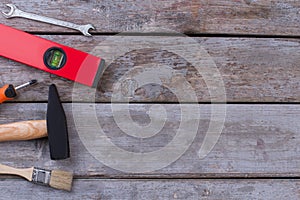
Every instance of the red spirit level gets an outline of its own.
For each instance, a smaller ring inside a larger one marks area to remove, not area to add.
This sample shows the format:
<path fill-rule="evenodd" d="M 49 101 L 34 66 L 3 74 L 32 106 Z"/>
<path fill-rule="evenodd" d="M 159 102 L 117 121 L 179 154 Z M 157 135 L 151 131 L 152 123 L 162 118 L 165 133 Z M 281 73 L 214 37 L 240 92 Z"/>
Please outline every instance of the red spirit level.
<path fill-rule="evenodd" d="M 92 87 L 96 87 L 101 76 L 104 70 L 104 60 L 100 58 L 57 43 L 35 36 L 13 28 L 0 24 L 0 56 L 8 58 L 39 69 L 77 82 Z"/>

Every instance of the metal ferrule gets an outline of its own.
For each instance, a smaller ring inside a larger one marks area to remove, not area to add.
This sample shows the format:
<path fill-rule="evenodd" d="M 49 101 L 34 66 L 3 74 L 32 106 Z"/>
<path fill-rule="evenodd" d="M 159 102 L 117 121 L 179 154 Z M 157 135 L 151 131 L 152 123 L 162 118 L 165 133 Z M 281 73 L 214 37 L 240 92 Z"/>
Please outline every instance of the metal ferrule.
<path fill-rule="evenodd" d="M 42 169 L 38 168 L 34 168 L 32 176 L 32 182 L 36 183 L 37 184 L 45 185 L 49 185 L 51 175 L 51 171 L 49 170 Z"/>

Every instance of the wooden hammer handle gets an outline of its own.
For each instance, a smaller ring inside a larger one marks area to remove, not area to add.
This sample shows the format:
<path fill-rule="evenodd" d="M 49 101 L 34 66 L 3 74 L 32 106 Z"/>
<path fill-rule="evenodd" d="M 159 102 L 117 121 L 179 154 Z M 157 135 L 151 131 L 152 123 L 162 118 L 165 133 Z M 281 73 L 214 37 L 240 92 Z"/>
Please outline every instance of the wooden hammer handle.
<path fill-rule="evenodd" d="M 7 124 L 0 125 L 0 142 L 7 141 L 8 141 L 30 140 L 45 137 L 47 136 L 47 133 L 46 120 L 35 120 L 33 121 L 25 121 Z"/>

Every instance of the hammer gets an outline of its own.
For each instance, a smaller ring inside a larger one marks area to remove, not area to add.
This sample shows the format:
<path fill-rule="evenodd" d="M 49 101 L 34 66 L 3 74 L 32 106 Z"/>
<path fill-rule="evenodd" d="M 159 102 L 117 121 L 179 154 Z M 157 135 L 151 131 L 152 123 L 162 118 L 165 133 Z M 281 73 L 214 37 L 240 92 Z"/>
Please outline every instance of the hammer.
<path fill-rule="evenodd" d="M 48 135 L 49 146 L 51 159 L 54 160 L 66 159 L 66 158 L 70 157 L 68 134 L 66 119 L 65 113 L 61 104 L 60 100 L 56 86 L 53 83 L 49 88 L 49 92 L 47 110 L 47 115 L 46 120 L 39 120 L 25 121 L 7 124 L 0 125 L 0 142 L 7 141 L 15 141 L 30 140 L 45 137 Z"/>

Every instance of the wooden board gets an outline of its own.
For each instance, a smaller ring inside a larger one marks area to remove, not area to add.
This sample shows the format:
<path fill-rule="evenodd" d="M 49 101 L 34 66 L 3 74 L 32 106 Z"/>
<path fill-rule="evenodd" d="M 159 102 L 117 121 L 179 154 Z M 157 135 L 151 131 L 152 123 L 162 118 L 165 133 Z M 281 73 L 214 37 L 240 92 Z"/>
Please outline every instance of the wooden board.
<path fill-rule="evenodd" d="M 93 157 L 83 144 L 77 132 L 81 127 L 76 128 L 73 117 L 75 110 L 72 111 L 72 104 L 64 104 L 68 119 L 71 154 L 71 158 L 63 161 L 50 161 L 47 139 L 19 142 L 5 142 L 0 145 L 1 163 L 19 167 L 35 165 L 39 167 L 52 168 L 72 169 L 77 177 L 102 177 L 127 178 L 131 177 L 160 178 L 170 178 L 229 177 L 300 177 L 300 156 L 299 151 L 300 129 L 299 125 L 300 109 L 298 105 L 227 105 L 227 112 L 225 122 L 225 127 L 215 147 L 204 159 L 199 159 L 198 152 L 209 124 L 211 112 L 211 105 L 200 105 L 201 118 L 190 113 L 191 118 L 187 121 L 194 122 L 198 117 L 200 120 L 198 132 L 192 144 L 180 158 L 165 168 L 147 173 L 127 173 L 112 169 Z M 165 147 L 176 135 L 179 125 L 187 120 L 181 118 L 180 105 L 176 104 L 163 105 L 167 115 L 166 121 L 162 130 L 154 136 L 146 139 L 132 137 L 121 131 L 115 122 L 116 117 L 123 114 L 122 110 L 127 108 L 125 103 L 119 112 L 112 114 L 111 104 L 96 104 L 97 118 L 106 135 L 113 143 L 126 151 L 133 152 L 152 152 Z M 21 120 L 45 119 L 46 104 L 23 104 L 3 104 L 0 108 L 0 124 Z M 144 125 L 151 122 L 147 113 L 153 104 L 131 104 L 130 109 L 131 116 L 136 123 Z M 83 111 L 79 120 L 92 120 L 92 113 L 87 113 L 91 104 L 80 104 Z M 155 113 L 153 121 L 164 121 L 163 114 Z M 120 159 L 116 159 L 120 166 L 131 165 Z M 95 149 L 98 144 L 96 138 L 89 142 Z M 140 161 L 155 166 L 155 162 L 146 161 Z M 93 130 L 87 123 L 86 130 Z M 81 134 L 91 134 L 87 131 Z M 12 116 L 11 113 L 19 113 Z M 221 108 L 217 106 L 217 110 Z"/>
<path fill-rule="evenodd" d="M 42 186 L 35 185 L 22 180 L 0 180 L 0 185 L 1 189 L 0 194 L 3 199 L 25 199 L 23 200 L 32 199 L 70 199 L 74 200 L 89 199 L 95 200 L 122 199 L 127 200 L 138 199 L 142 200 L 155 199 L 161 200 L 170 199 L 200 199 L 202 198 L 215 200 L 216 199 L 267 199 L 299 199 L 299 181 L 297 180 L 241 180 L 155 180 L 146 180 L 142 179 L 138 180 L 100 179 L 78 179 L 74 181 L 73 190 L 71 193 L 52 189 Z M 18 191 L 17 188 L 24 188 Z"/>
<path fill-rule="evenodd" d="M 8 60 L 0 57 L 0 84 L 21 84 L 32 79 L 38 79 L 40 84 L 22 91 L 16 100 L 0 105 L 0 124 L 24 120 L 46 119 L 48 85 L 56 83 L 67 115 L 72 158 L 60 161 L 51 161 L 47 138 L 30 141 L 14 142 L 3 142 L 0 146 L 0 163 L 18 167 L 34 166 L 50 169 L 74 170 L 75 174 L 74 190 L 69 193 L 31 184 L 19 178 L 8 176 L 0 176 L 0 199 L 271 199 L 299 199 L 300 154 L 300 106 L 300 59 L 299 30 L 300 4 L 296 1 L 237 0 L 233 1 L 202 0 L 110 1 L 91 0 L 87 1 L 32 1 L 10 0 L 23 10 L 81 24 L 92 23 L 97 29 L 91 38 L 84 37 L 78 32 L 69 29 L 18 18 L 8 20 L 0 15 L 0 23 L 17 28 L 104 58 L 109 63 L 96 91 L 83 86 L 75 86 L 72 82 Z M 198 155 L 199 150 L 205 140 L 212 114 L 212 107 L 220 117 L 225 104 L 209 105 L 212 99 L 221 102 L 232 102 L 226 106 L 225 124 L 219 139 L 210 153 L 201 160 Z M 135 152 L 127 155 L 143 154 L 140 160 L 130 161 L 130 156 L 117 158 L 115 152 L 100 143 L 105 138 L 126 152 Z M 187 150 L 181 155 L 177 154 L 181 143 L 168 149 L 165 147 L 177 138 L 179 129 L 184 131 L 184 137 L 180 141 L 187 145 Z M 210 85 L 210 81 L 221 83 L 214 72 L 214 64 L 219 72 L 224 84 L 226 98 L 217 98 L 223 95 Z M 131 102 L 128 116 L 124 99 L 113 99 L 114 87 L 121 82 L 121 92 Z M 140 77 L 145 81 L 160 79 L 164 84 L 149 84 L 136 88 L 136 79 L 131 77 Z M 173 88 L 181 88 L 184 104 L 176 104 L 179 100 L 166 83 L 170 83 Z M 99 131 L 91 111 L 95 105 L 97 119 L 105 134 L 101 136 L 93 135 Z M 176 154 L 176 159 L 163 168 L 159 165 L 169 160 Z M 149 153 L 162 150 L 158 157 L 149 157 Z M 194 102 L 200 102 L 200 116 L 196 111 Z M 107 156 L 111 162 L 96 156 L 95 152 Z M 183 33 L 191 36 L 183 39 L 176 33 Z M 0 11 L 8 11 L 3 2 L 0 6 Z M 149 133 L 158 129 L 158 133 L 150 137 Z M 149 166 L 158 169 L 143 172 Z M 184 115 L 186 108 L 194 109 Z M 198 129 L 193 131 L 193 126 L 198 124 Z M 195 99 L 188 88 L 195 92 Z M 124 104 L 108 104 L 112 101 Z M 127 35 L 114 35 L 117 33 L 127 33 Z M 189 138 L 193 133 L 198 134 L 193 138 Z M 96 105 L 88 103 L 96 100 Z M 135 131 L 125 131 L 133 127 Z M 148 76 L 139 75 L 148 72 Z M 193 58 L 200 63 L 193 63 Z M 129 167 L 133 173 L 126 171 Z M 120 50 L 125 51 L 119 55 Z"/>
<path fill-rule="evenodd" d="M 173 30 L 178 32 L 202 34 L 202 33 L 225 34 L 247 34 L 270 35 L 299 35 L 299 5 L 297 1 L 289 1 L 276 0 L 272 1 L 262 0 L 255 1 L 249 0 L 225 1 L 211 0 L 200 0 L 196 1 L 182 0 L 173 1 L 169 0 L 162 1 L 158 0 L 152 1 L 98 1 L 94 0 L 86 2 L 76 1 L 43 1 L 33 0 L 29 2 L 17 0 L 13 0 L 9 2 L 16 4 L 20 9 L 47 16 L 62 19 L 80 24 L 93 23 L 99 33 L 124 32 L 139 32 L 143 30 L 165 32 L 169 30 Z M 74 32 L 67 29 L 61 28 L 46 24 L 33 22 L 23 19 L 15 19 L 7 20 L 2 16 L 0 23 L 6 24 L 26 31 L 43 32 Z M 5 4 L 0 4 L 0 9 L 6 11 Z"/>
<path fill-rule="evenodd" d="M 182 79 L 186 80 L 196 94 L 197 100 L 186 95 L 185 102 L 211 102 L 211 97 L 205 79 L 187 59 L 176 53 L 191 55 L 189 45 L 199 45 L 210 57 L 219 71 L 225 87 L 227 102 L 300 102 L 300 70 L 299 66 L 300 60 L 300 50 L 299 41 L 295 39 L 289 39 L 221 38 L 184 38 L 185 43 L 179 42 L 183 38 L 165 37 L 140 37 L 120 36 L 112 37 L 98 36 L 91 38 L 87 38 L 80 36 L 42 36 L 48 39 L 88 52 L 104 58 L 111 64 L 107 68 L 95 92 L 87 87 L 80 86 L 73 90 L 73 82 L 58 77 L 5 59 L 0 57 L 1 72 L 0 76 L 2 84 L 11 83 L 17 85 L 31 79 L 37 79 L 40 83 L 36 86 L 22 92 L 17 101 L 25 102 L 32 101 L 47 101 L 48 87 L 51 83 L 57 84 L 62 101 L 72 102 L 72 93 L 74 101 L 90 101 L 89 94 L 94 92 L 96 102 L 111 102 L 114 85 L 121 82 L 122 77 L 129 73 L 133 77 L 139 75 L 147 66 L 161 74 L 161 64 L 175 71 L 175 76 L 164 77 L 167 82 L 172 82 L 175 87 L 182 85 Z M 130 102 L 177 102 L 178 98 L 167 88 L 158 84 L 148 84 L 137 89 L 124 86 L 130 96 Z M 133 48 L 133 50 L 118 57 L 116 53 L 120 47 Z M 179 51 L 175 52 L 160 49 L 161 46 L 169 46 L 169 49 Z M 199 59 L 205 59 L 205 56 L 199 55 Z M 139 49 L 143 43 L 145 48 Z M 95 50 L 97 46 L 101 50 Z"/>

